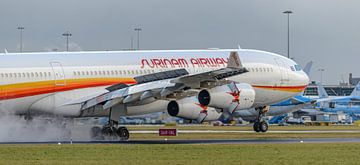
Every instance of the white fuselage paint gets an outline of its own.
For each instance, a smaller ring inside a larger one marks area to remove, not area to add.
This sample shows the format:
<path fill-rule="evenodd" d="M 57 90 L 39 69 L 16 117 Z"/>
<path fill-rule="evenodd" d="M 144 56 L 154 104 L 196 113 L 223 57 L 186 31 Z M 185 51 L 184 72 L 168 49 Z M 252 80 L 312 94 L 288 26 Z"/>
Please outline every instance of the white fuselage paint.
<path fill-rule="evenodd" d="M 173 51 L 125 51 L 103 52 L 64 52 L 36 53 L 6 54 L 0 55 L 0 94 L 7 96 L 7 92 L 4 86 L 9 85 L 16 85 L 20 83 L 47 81 L 53 81 L 55 86 L 66 86 L 67 79 L 110 78 L 132 78 L 136 76 L 181 68 L 185 68 L 190 74 L 194 74 L 226 67 L 226 64 L 218 63 L 214 62 L 212 66 L 204 64 L 196 64 L 203 62 L 199 58 L 215 59 L 216 58 L 227 59 L 231 51 L 238 51 L 242 64 L 249 72 L 228 78 L 230 80 L 242 83 L 247 83 L 253 86 L 256 92 L 256 97 L 254 107 L 272 104 L 294 96 L 301 91 L 291 91 L 262 88 L 256 86 L 275 87 L 283 87 L 306 86 L 308 82 L 308 76 L 302 71 L 294 71 L 289 67 L 297 65 L 295 62 L 282 56 L 272 53 L 254 50 L 181 50 L 177 51 Z M 55 108 L 65 103 L 106 92 L 105 88 L 110 85 L 103 86 L 89 87 L 64 91 L 10 98 L 5 97 L 0 102 L 0 112 L 20 114 L 39 110 L 46 113 L 70 116 L 75 116 L 79 115 L 79 109 L 71 110 L 71 109 L 59 111 Z M 142 110 L 134 109 L 139 112 L 129 114 L 143 114 Z M 179 59 L 187 60 L 187 63 L 179 63 Z M 112 74 L 112 71 L 120 71 L 116 74 Z M 166 61 L 161 61 L 161 59 L 169 59 Z"/>

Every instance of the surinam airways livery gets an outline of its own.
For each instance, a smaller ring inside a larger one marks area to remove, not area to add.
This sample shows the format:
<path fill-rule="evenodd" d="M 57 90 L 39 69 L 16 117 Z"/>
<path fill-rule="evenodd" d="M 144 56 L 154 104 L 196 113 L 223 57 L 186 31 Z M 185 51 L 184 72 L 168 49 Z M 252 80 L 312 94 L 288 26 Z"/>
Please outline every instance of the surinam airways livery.
<path fill-rule="evenodd" d="M 122 139 L 129 139 L 129 131 L 124 127 L 116 128 L 120 116 L 140 115 L 149 113 L 166 111 L 171 115 L 200 122 L 216 120 L 224 113 L 232 113 L 237 110 L 254 108 L 259 112 L 259 117 L 266 112 L 268 105 L 293 97 L 303 91 L 309 80 L 307 76 L 294 61 L 273 53 L 255 50 L 239 49 L 229 50 L 177 50 L 143 51 L 84 52 L 20 53 L 8 53 L 0 55 L 0 112 L 30 117 L 36 115 L 52 115 L 70 118 L 109 116 L 109 123 L 102 128 L 96 127 L 92 128 L 92 136 L 116 136 Z M 267 123 L 260 120 L 255 123 L 260 127 Z"/>

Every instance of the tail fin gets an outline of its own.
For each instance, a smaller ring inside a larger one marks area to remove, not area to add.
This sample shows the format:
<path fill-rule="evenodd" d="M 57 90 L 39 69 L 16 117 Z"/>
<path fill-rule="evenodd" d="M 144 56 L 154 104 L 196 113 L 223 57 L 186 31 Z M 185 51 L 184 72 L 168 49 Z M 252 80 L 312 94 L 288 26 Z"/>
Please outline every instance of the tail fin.
<path fill-rule="evenodd" d="M 303 70 L 309 77 L 311 69 L 311 68 L 313 64 L 313 61 L 309 61 L 306 65 Z"/>
<path fill-rule="evenodd" d="M 355 87 L 350 96 L 360 96 L 360 81 Z"/>
<path fill-rule="evenodd" d="M 319 98 L 328 98 L 329 97 L 325 89 L 321 83 L 317 83 L 317 85 L 316 83 L 317 87 Z"/>

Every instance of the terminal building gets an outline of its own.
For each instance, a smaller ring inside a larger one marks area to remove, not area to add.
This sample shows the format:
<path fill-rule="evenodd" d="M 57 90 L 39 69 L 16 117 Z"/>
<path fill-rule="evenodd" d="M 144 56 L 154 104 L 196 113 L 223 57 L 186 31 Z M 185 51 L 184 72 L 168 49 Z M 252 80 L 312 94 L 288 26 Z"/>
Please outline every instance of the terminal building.
<path fill-rule="evenodd" d="M 351 72 L 349 75 L 349 83 L 350 85 L 354 85 L 358 84 L 358 83 L 360 80 L 360 78 L 355 78 L 351 75 L 353 74 Z"/>
<path fill-rule="evenodd" d="M 323 85 L 325 89 L 329 96 L 346 96 L 350 95 L 356 85 L 360 82 L 360 78 L 354 78 L 351 72 L 349 75 L 349 82 L 347 83 L 341 83 L 338 85 Z M 305 90 L 304 93 L 305 96 L 318 96 L 318 93 L 315 81 L 312 81 Z"/>
<path fill-rule="evenodd" d="M 329 96 L 346 96 L 350 95 L 354 88 L 356 84 L 355 85 L 349 84 L 342 84 L 338 85 L 323 85 L 325 89 Z M 311 82 L 305 90 L 304 95 L 307 96 L 318 96 L 318 93 L 317 88 L 315 82 Z"/>

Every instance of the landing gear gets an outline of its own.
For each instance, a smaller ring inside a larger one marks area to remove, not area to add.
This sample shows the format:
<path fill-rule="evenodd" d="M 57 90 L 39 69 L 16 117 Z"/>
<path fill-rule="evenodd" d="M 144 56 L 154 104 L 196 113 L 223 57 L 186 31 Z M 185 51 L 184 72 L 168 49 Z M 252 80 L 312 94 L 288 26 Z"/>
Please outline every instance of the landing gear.
<path fill-rule="evenodd" d="M 254 123 L 253 128 L 255 132 L 267 132 L 268 128 L 268 124 L 264 118 L 266 113 L 267 111 L 268 113 L 269 108 L 267 107 L 259 107 L 261 108 L 256 108 L 256 109 L 259 113 L 258 117 L 257 118 Z"/>
<path fill-rule="evenodd" d="M 119 127 L 116 132 L 116 133 L 120 138 L 122 140 L 128 140 L 129 138 L 129 134 L 130 136 L 128 129 L 125 127 Z"/>
<path fill-rule="evenodd" d="M 90 134 L 91 132 L 91 138 L 94 140 L 118 140 L 125 141 L 129 139 L 129 134 L 130 136 L 128 129 L 125 127 L 120 127 L 118 128 L 111 124 L 106 124 L 108 125 L 103 126 L 103 128 L 97 127 L 97 126 L 92 128 Z"/>

